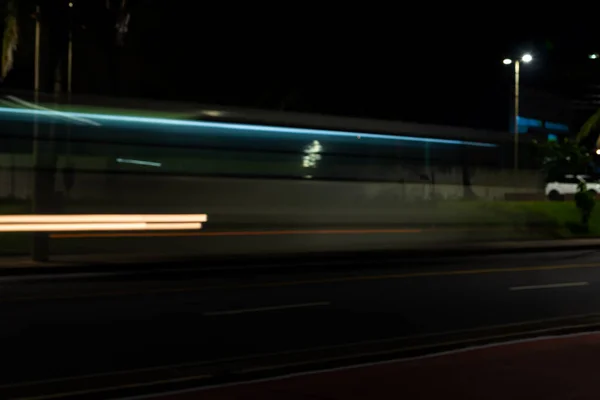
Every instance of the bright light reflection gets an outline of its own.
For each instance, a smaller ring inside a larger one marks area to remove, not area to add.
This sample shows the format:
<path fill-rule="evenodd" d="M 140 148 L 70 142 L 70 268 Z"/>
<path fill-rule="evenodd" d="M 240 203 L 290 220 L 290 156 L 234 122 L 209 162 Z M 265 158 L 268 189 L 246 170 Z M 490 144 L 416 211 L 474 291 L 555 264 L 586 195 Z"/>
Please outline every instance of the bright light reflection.
<path fill-rule="evenodd" d="M 0 224 L 11 223 L 116 223 L 123 223 L 138 222 L 142 223 L 165 222 L 207 222 L 207 214 L 150 214 L 146 215 L 124 214 L 82 214 L 80 215 L 0 215 Z"/>
<path fill-rule="evenodd" d="M 510 65 L 512 62 L 512 60 L 507 58 L 503 60 L 503 64 L 508 65 Z"/>
<path fill-rule="evenodd" d="M 73 223 L 27 224 L 0 224 L 0 232 L 54 232 L 77 231 L 126 231 L 149 230 L 196 230 L 201 229 L 202 223 L 148 223 L 142 222 L 140 223 Z"/>
<path fill-rule="evenodd" d="M 302 165 L 306 168 L 315 168 L 319 160 L 321 160 L 321 156 L 319 153 L 324 149 L 319 142 L 315 140 L 310 144 L 306 147 L 305 151 L 306 155 L 303 156 L 303 160 Z"/>
<path fill-rule="evenodd" d="M 522 61 L 526 63 L 528 63 L 532 61 L 533 59 L 532 55 L 527 53 L 522 56 Z"/>

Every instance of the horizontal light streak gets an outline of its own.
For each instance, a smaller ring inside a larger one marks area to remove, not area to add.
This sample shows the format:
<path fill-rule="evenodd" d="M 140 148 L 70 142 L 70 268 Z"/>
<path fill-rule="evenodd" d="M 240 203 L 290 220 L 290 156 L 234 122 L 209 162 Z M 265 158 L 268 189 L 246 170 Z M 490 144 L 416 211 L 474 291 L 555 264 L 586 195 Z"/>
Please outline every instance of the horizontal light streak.
<path fill-rule="evenodd" d="M 122 223 L 181 222 L 207 222 L 207 214 L 142 214 L 138 215 L 134 214 L 97 214 L 61 215 L 57 215 L 0 215 L 0 224 L 12 223 L 13 224 L 33 224 L 58 223 L 62 224 L 79 223 Z"/>
<path fill-rule="evenodd" d="M 161 163 L 148 161 L 131 159 L 117 158 L 116 162 L 120 163 L 131 164 L 146 166 L 157 167 L 161 167 L 162 165 Z"/>
<path fill-rule="evenodd" d="M 20 115 L 53 117 L 60 116 L 78 121 L 90 121 L 100 125 L 99 121 L 103 122 L 126 123 L 144 125 L 159 125 L 177 127 L 187 127 L 203 129 L 221 129 L 226 131 L 251 135 L 257 133 L 289 134 L 316 137 L 340 137 L 364 141 L 366 139 L 380 139 L 392 141 L 410 142 L 433 143 L 453 145 L 463 145 L 481 147 L 497 147 L 497 144 L 462 140 L 420 137 L 415 136 L 346 131 L 341 131 L 321 129 L 299 128 L 241 123 L 205 121 L 130 116 L 61 111 L 47 110 L 0 107 L 0 115 Z"/>
<path fill-rule="evenodd" d="M 6 98 L 15 102 L 23 106 L 32 108 L 38 110 L 47 112 L 51 115 L 59 117 L 63 117 L 67 119 L 71 119 L 75 121 L 95 126 L 101 126 L 101 124 L 90 120 L 77 117 L 67 112 L 63 112 L 46 108 L 30 102 L 24 100 L 14 96 L 8 95 Z"/>
<path fill-rule="evenodd" d="M 51 232 L 84 231 L 129 231 L 152 230 L 194 230 L 201 229 L 202 225 L 200 222 L 165 223 L 132 222 L 126 223 L 40 223 L 10 224 L 0 224 L 0 232 Z"/>

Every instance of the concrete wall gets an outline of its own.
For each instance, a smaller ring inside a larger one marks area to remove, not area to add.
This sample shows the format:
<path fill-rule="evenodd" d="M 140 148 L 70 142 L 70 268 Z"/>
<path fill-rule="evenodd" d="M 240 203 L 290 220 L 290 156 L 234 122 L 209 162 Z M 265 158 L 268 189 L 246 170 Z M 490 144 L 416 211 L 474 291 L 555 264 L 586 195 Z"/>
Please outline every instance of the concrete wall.
<path fill-rule="evenodd" d="M 330 181 L 294 180 L 282 185 L 282 180 L 258 179 L 250 179 L 252 189 L 248 189 L 244 183 L 245 179 L 222 178 L 225 182 L 232 182 L 251 193 L 259 187 L 266 191 L 278 190 L 273 188 L 288 185 L 292 188 L 302 188 L 301 192 L 309 192 L 317 198 L 336 196 L 340 187 L 345 194 L 352 192 L 350 199 L 370 197 L 375 193 L 401 201 L 417 201 L 430 198 L 434 195 L 439 199 L 458 199 L 464 197 L 463 171 L 460 167 L 445 169 L 430 169 L 427 175 L 433 174 L 435 182 L 433 186 L 429 181 L 400 183 L 382 183 Z M 107 194 L 114 195 L 114 190 L 123 191 L 130 191 L 127 181 L 138 174 L 133 174 L 128 178 L 118 178 L 123 173 L 129 171 L 140 173 L 140 168 L 123 166 L 118 174 L 110 173 L 112 168 L 104 157 L 70 157 L 76 171 L 75 184 L 70 196 L 75 199 L 104 198 Z M 469 172 L 472 189 L 478 198 L 493 200 L 504 199 L 505 193 L 527 193 L 543 191 L 542 176 L 538 171 L 521 171 L 516 175 L 510 170 L 471 168 Z M 32 164 L 30 155 L 13 155 L 0 153 L 0 198 L 13 197 L 24 199 L 30 197 L 32 178 L 31 170 Z M 196 181 L 213 182 L 211 178 L 168 177 L 161 174 L 161 170 L 146 170 L 147 175 L 141 174 L 145 183 L 150 174 L 160 181 L 180 182 L 184 190 L 195 192 Z M 66 157 L 59 156 L 55 189 L 60 192 L 65 192 L 62 170 L 66 164 Z M 227 193 L 216 195 L 227 197 Z M 232 183 L 226 186 L 231 187 Z"/>

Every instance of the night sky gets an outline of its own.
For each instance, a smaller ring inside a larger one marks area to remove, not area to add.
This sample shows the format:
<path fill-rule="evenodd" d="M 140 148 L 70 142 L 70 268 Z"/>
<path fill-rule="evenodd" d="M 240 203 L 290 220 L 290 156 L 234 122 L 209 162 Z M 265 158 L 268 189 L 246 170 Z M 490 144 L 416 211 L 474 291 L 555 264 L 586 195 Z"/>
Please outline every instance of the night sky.
<path fill-rule="evenodd" d="M 593 26 L 547 23 L 554 18 L 536 11 L 529 17 L 521 13 L 518 21 L 507 22 L 510 14 L 452 7 L 446 10 L 425 4 L 423 10 L 406 11 L 398 7 L 347 10 L 331 7 L 273 5 L 262 9 L 256 5 L 225 2 L 215 5 L 203 2 L 169 2 L 154 0 L 130 0 L 131 21 L 125 47 L 118 49 L 114 46 L 114 12 L 105 9 L 105 0 L 75 0 L 73 93 L 88 93 L 115 96 L 181 100 L 203 103 L 290 110 L 500 129 L 506 129 L 510 104 L 512 69 L 502 64 L 502 58 L 529 51 L 536 57 L 535 63 L 523 68 L 522 85 L 570 95 L 583 83 L 595 82 L 595 67 L 587 57 L 588 53 L 600 50 Z M 44 37 L 42 61 L 45 67 L 44 89 L 50 90 L 52 55 L 65 54 L 69 11 L 65 1 L 44 0 Z M 3 85 L 7 89 L 30 88 L 33 62 L 33 19 L 21 24 L 21 41 L 15 67 Z"/>

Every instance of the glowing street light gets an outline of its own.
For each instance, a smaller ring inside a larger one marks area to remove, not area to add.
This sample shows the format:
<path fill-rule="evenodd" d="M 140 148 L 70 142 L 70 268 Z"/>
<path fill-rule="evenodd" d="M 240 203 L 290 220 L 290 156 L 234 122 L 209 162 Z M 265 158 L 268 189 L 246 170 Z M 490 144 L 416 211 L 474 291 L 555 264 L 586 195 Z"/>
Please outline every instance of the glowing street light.
<path fill-rule="evenodd" d="M 589 54 L 588 57 L 590 59 L 597 59 L 599 58 L 599 54 L 597 53 L 592 53 L 594 54 Z"/>
<path fill-rule="evenodd" d="M 600 155 L 600 149 L 598 149 L 595 151 L 596 155 Z"/>
<path fill-rule="evenodd" d="M 533 59 L 532 55 L 530 54 L 524 54 L 521 59 L 522 62 L 528 63 L 532 61 Z"/>
<path fill-rule="evenodd" d="M 521 62 L 525 63 L 529 63 L 533 60 L 533 56 L 528 53 L 524 53 L 519 61 L 519 59 L 514 60 L 515 82 L 514 110 L 514 170 L 517 171 L 518 169 L 518 132 L 519 128 L 518 126 L 519 104 L 519 89 L 520 67 Z M 507 58 L 503 60 L 503 64 L 509 65 L 513 63 L 512 59 Z"/>

